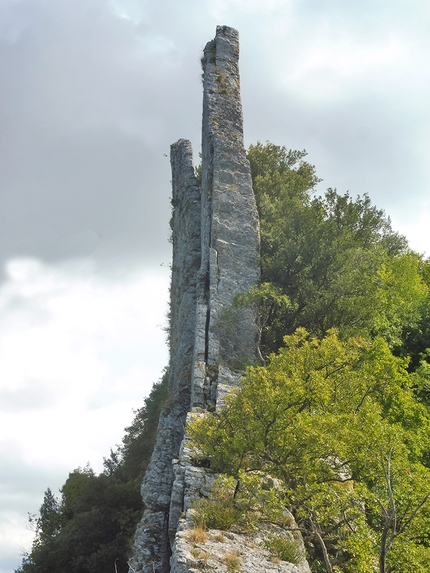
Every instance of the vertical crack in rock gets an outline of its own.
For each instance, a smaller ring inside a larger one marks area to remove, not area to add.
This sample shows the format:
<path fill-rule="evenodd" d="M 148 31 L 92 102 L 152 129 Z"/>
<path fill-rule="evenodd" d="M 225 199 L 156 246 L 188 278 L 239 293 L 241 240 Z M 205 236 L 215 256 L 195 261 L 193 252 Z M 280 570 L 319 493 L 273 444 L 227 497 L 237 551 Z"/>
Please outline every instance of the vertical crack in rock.
<path fill-rule="evenodd" d="M 169 514 L 174 476 L 173 459 L 177 458 L 181 442 L 183 438 L 186 415 L 190 407 L 190 389 L 191 368 L 195 338 L 197 273 L 201 263 L 201 221 L 200 188 L 194 171 L 190 141 L 180 140 L 171 146 L 172 184 L 172 198 L 173 210 L 172 223 L 173 249 L 171 293 L 170 343 L 169 388 L 169 403 L 161 413 L 157 433 L 157 438 L 152 457 L 141 487 L 142 496 L 145 508 L 143 517 L 136 531 L 133 557 L 131 563 L 133 570 L 137 572 L 160 573 L 168 571 L 171 551 L 169 536 Z"/>
<path fill-rule="evenodd" d="M 171 147 L 173 199 L 173 257 L 171 291 L 170 369 L 169 378 L 170 402 L 160 416 L 156 445 L 141 488 L 145 508 L 143 517 L 137 529 L 131 566 L 134 573 L 179 573 L 186 570 L 174 554 L 171 559 L 172 569 L 169 562 L 181 513 L 188 509 L 196 492 L 204 490 L 208 481 L 202 468 L 194 468 L 187 453 L 183 440 L 187 413 L 193 409 L 203 411 L 220 406 L 231 386 L 239 383 L 245 365 L 255 361 L 258 342 L 257 313 L 255 308 L 235 308 L 234 303 L 236 295 L 245 293 L 259 282 L 259 234 L 257 210 L 253 194 L 249 163 L 246 158 L 243 142 L 243 126 L 238 63 L 239 53 L 238 31 L 226 26 L 217 26 L 215 39 L 206 44 L 202 60 L 203 72 L 202 178 L 200 187 L 194 173 L 191 144 L 181 139 Z"/>
<path fill-rule="evenodd" d="M 219 26 L 214 40 L 205 45 L 203 62 L 203 79 L 202 180 L 202 263 L 209 266 L 209 311 L 208 346 L 207 363 L 232 370 L 240 370 L 239 365 L 255 361 L 258 332 L 256 325 L 255 309 L 241 310 L 233 307 L 234 298 L 241 293 L 245 293 L 259 282 L 259 244 L 258 219 L 249 166 L 243 143 L 243 125 L 238 64 L 239 54 L 238 31 L 225 26 Z"/>

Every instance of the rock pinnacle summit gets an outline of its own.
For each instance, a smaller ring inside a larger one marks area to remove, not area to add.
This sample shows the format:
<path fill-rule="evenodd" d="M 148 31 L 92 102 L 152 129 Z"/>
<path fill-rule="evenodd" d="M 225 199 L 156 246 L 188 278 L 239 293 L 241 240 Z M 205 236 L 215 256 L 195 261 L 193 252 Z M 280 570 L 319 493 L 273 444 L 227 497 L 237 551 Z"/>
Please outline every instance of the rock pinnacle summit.
<path fill-rule="evenodd" d="M 221 405 L 224 397 L 232 386 L 239 384 L 244 365 L 255 362 L 258 345 L 257 313 L 255 308 L 236 309 L 232 306 L 235 298 L 259 283 L 259 224 L 250 171 L 243 144 L 243 124 L 238 63 L 239 55 L 238 31 L 226 26 L 218 26 L 215 38 L 206 44 L 202 59 L 203 81 L 202 164 L 200 181 L 193 167 L 191 142 L 182 139 L 171 146 L 173 216 L 172 220 L 173 242 L 169 384 L 169 402 L 160 415 L 156 445 L 141 488 L 145 508 L 143 517 L 137 529 L 130 572 L 139 573 L 179 573 L 187 570 L 176 551 L 177 525 L 197 493 L 199 483 L 204 481 L 202 469 L 193 467 L 185 452 L 184 439 L 187 414 L 191 411 L 213 410 Z"/>

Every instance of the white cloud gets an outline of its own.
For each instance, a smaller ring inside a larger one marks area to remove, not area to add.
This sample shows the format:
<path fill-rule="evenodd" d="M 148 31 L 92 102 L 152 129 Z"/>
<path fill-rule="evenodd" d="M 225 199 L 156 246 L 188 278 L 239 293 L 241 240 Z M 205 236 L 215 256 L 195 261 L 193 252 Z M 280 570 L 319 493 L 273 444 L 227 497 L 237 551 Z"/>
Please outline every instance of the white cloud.
<path fill-rule="evenodd" d="M 316 102 L 320 105 L 354 97 L 353 90 L 357 90 L 357 95 L 363 96 L 363 87 L 368 91 L 376 91 L 383 76 L 385 83 L 390 70 L 393 65 L 398 66 L 404 59 L 404 49 L 399 40 L 392 38 L 386 38 L 374 44 L 365 45 L 348 37 L 331 38 L 327 35 L 308 40 L 295 61 L 289 63 L 290 67 L 284 68 L 280 75 L 281 83 L 285 89 L 302 94 L 310 100 Z M 362 82 L 367 79 L 371 80 L 367 85 Z"/>
<path fill-rule="evenodd" d="M 29 391 L 52 404 L 53 394 L 57 404 L 82 406 L 95 397 L 97 392 L 115 388 L 119 391 L 118 378 L 133 379 L 135 385 L 139 373 L 159 372 L 160 366 L 166 359 L 162 326 L 167 307 L 167 272 L 161 269 L 156 273 L 135 273 L 129 276 L 123 275 L 117 280 L 107 280 L 93 270 L 78 274 L 72 265 L 54 268 L 34 260 L 22 259 L 8 262 L 6 270 L 8 279 L 0 288 L 0 392 L 23 394 L 22 399 Z M 128 384 L 128 396 L 114 396 L 120 399 L 135 397 L 139 389 Z M 16 406 L 23 406 L 21 399 Z"/>
<path fill-rule="evenodd" d="M 292 0 L 267 0 L 263 2 L 260 0 L 221 0 L 210 4 L 210 11 L 212 16 L 221 20 L 225 18 L 229 18 L 236 14 L 255 15 L 267 15 L 279 9 L 291 8 L 293 3 Z M 220 24 L 225 22 L 220 22 Z"/>
<path fill-rule="evenodd" d="M 128 20 L 132 22 L 136 25 L 140 24 L 144 17 L 145 12 L 144 8 L 144 4 L 143 0 L 110 0 L 110 4 L 114 13 L 119 17 Z"/>
<path fill-rule="evenodd" d="M 0 539 L 0 553 L 7 555 L 13 542 L 17 554 L 23 544 L 28 546 L 29 534 L 25 528 L 26 512 L 38 511 L 46 487 L 59 488 L 70 471 L 89 462 L 97 472 L 102 470 L 102 458 L 109 455 L 109 449 L 121 441 L 123 429 L 131 423 L 133 416 L 132 409 L 141 406 L 153 383 L 157 381 L 167 361 L 167 351 L 162 326 L 166 319 L 169 274 L 166 268 L 151 272 L 135 271 L 113 279 L 96 272 L 95 267 L 75 263 L 52 267 L 33 259 L 16 259 L 8 262 L 6 270 L 7 279 L 0 287 L 0 449 L 8 470 L 0 472 Z M 40 484 L 37 493 L 33 489 L 34 476 L 43 472 L 48 483 Z M 5 497 L 15 500 L 11 509 L 4 504 Z"/>
<path fill-rule="evenodd" d="M 423 212 L 419 213 L 415 213 L 415 218 L 405 219 L 405 215 L 402 211 L 401 207 L 395 212 L 391 218 L 393 223 L 393 227 L 400 233 L 406 236 L 410 247 L 416 251 L 429 257 L 430 255 L 430 215 L 427 214 L 430 207 L 429 201 L 423 204 Z"/>
<path fill-rule="evenodd" d="M 2 552 L 2 563 L 10 563 L 10 569 L 3 569 L 0 563 L 0 573 L 11 573 L 12 567 L 16 567 L 16 560 L 17 549 L 20 555 L 30 548 L 34 535 L 32 531 L 28 529 L 21 513 L 13 512 L 6 512 L 0 516 L 1 539 L 0 544 Z M 4 516 L 4 523 L 2 523 L 3 519 Z"/>

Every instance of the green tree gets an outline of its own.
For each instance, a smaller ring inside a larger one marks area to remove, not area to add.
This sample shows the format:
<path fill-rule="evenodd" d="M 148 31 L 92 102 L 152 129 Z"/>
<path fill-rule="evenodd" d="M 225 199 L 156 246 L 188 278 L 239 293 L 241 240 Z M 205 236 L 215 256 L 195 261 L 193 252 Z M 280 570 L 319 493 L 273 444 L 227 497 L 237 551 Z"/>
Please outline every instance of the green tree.
<path fill-rule="evenodd" d="M 131 425 L 126 428 L 122 443 L 117 452 L 121 459 L 120 470 L 123 473 L 126 480 L 136 480 L 140 489 L 140 484 L 150 460 L 155 443 L 160 413 L 168 398 L 168 370 L 166 369 L 160 381 L 154 384 L 149 395 L 145 398 L 143 406 L 134 412 L 134 418 Z"/>
<path fill-rule="evenodd" d="M 72 471 L 61 489 L 61 499 L 57 500 L 49 488 L 45 494 L 44 501 L 36 518 L 36 535 L 31 551 L 24 556 L 23 563 L 16 573 L 51 573 L 56 570 L 66 573 L 99 573 L 103 571 L 127 573 L 128 569 L 127 559 L 138 520 L 142 513 L 142 502 L 140 492 L 140 482 L 150 458 L 155 440 L 159 414 L 167 395 L 167 372 L 161 381 L 155 385 L 141 408 L 136 411 L 131 425 L 127 428 L 121 445 L 112 450 L 109 458 L 104 462 L 105 471 L 97 476 L 89 466 Z"/>
<path fill-rule="evenodd" d="M 427 288 L 427 294 L 422 303 L 419 312 L 419 318 L 417 322 L 404 330 L 403 338 L 404 340 L 404 351 L 411 358 L 409 367 L 412 371 L 419 367 L 422 361 L 429 362 L 427 349 L 430 348 L 430 294 L 429 290 L 430 286 L 430 260 L 419 258 L 419 272 L 422 279 Z M 430 405 L 429 396 L 424 393 L 421 397 Z"/>
<path fill-rule="evenodd" d="M 61 525 L 60 504 L 58 499 L 53 494 L 50 488 L 45 491 L 43 503 L 39 511 L 40 516 L 37 524 L 40 537 L 55 537 L 59 532 Z"/>
<path fill-rule="evenodd" d="M 227 401 L 226 409 L 195 420 L 188 430 L 201 455 L 208 458 L 212 469 L 239 478 L 242 471 L 272 476 L 282 481 L 283 502 L 294 514 L 312 552 L 315 568 L 319 560 L 327 571 L 347 571 L 351 573 L 371 573 L 377 565 L 387 538 L 393 541 L 384 558 L 387 566 L 384 573 L 400 559 L 397 544 L 407 554 L 424 556 L 430 561 L 430 545 L 428 537 L 416 533 L 426 531 L 430 514 L 427 502 L 430 473 L 425 463 L 430 422 L 426 409 L 416 400 L 412 391 L 413 377 L 407 370 L 407 360 L 394 356 L 385 341 L 380 338 L 371 343 L 360 338 L 341 340 L 333 330 L 322 340 L 310 337 L 304 329 L 299 329 L 295 334 L 285 337 L 285 347 L 271 357 L 266 367 L 249 368 L 239 389 Z M 382 453 L 391 451 L 389 478 Z M 396 514 L 397 529 L 387 525 L 387 516 Z M 425 571 L 417 557 L 414 571 Z M 409 571 L 406 564 L 397 571 Z"/>
<path fill-rule="evenodd" d="M 289 305 L 274 305 L 269 321 L 262 322 L 262 347 L 264 355 L 277 350 L 282 344 L 283 336 L 303 326 L 316 336 L 322 336 L 331 328 L 335 327 L 343 337 L 359 334 L 385 336 L 393 348 L 398 347 L 400 352 L 405 338 L 419 323 L 422 305 L 428 290 L 420 273 L 421 259 L 408 251 L 406 240 L 393 231 L 389 220 L 382 211 L 373 206 L 368 196 L 352 199 L 349 194 L 341 195 L 329 188 L 323 197 L 315 196 L 315 187 L 320 180 L 316 176 L 314 167 L 305 161 L 306 153 L 288 150 L 270 143 L 258 144 L 249 148 L 248 157 L 250 161 L 254 189 L 260 218 L 262 281 L 270 286 L 288 298 Z"/>

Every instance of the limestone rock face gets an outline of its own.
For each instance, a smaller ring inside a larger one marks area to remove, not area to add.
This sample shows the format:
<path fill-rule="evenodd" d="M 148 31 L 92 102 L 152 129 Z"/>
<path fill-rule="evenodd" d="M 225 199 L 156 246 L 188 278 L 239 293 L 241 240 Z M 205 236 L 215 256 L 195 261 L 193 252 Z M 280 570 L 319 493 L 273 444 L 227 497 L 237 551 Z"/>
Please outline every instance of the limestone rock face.
<path fill-rule="evenodd" d="M 249 166 L 243 145 L 243 126 L 238 63 L 239 47 L 237 30 L 218 25 L 215 38 L 206 45 L 203 58 L 203 109 L 201 182 L 196 178 L 190 141 L 180 140 L 171 146 L 173 216 L 172 221 L 173 245 L 169 382 L 169 403 L 160 416 L 156 445 L 141 488 L 145 511 L 136 532 L 133 558 L 130 562 L 130 573 L 192 573 L 196 564 L 190 557 L 186 533 L 192 503 L 201 495 L 208 495 L 215 476 L 205 469 L 194 467 L 185 435 L 187 413 L 223 408 L 225 395 L 239 383 L 246 365 L 257 362 L 259 330 L 256 307 L 238 308 L 233 304 L 237 295 L 246 293 L 259 282 L 259 225 Z M 290 564 L 276 565 L 270 562 L 267 555 L 257 551 L 250 551 L 246 571 L 276 571 L 288 573 L 304 573 L 309 569 L 298 568 Z M 230 538 L 231 545 L 249 543 L 250 550 L 254 540 Z M 228 570 L 221 560 L 216 571 Z"/>
<path fill-rule="evenodd" d="M 227 573 L 232 570 L 231 565 L 234 561 L 237 565 L 235 570 L 250 573 L 311 573 L 305 559 L 296 564 L 272 559 L 268 550 L 264 548 L 264 538 L 261 531 L 256 534 L 244 535 L 216 530 L 209 530 L 204 541 L 197 542 L 193 541 L 192 532 L 184 520 L 179 529 L 172 559 L 172 573 L 197 573 L 203 571 L 210 571 L 214 573 Z"/>
<path fill-rule="evenodd" d="M 235 295 L 246 292 L 259 281 L 259 233 L 257 209 L 253 193 L 249 162 L 246 158 L 243 141 L 243 125 L 238 64 L 239 52 L 238 34 L 236 30 L 225 26 L 217 28 L 216 38 L 205 46 L 203 62 L 204 76 L 202 151 L 202 260 L 202 272 L 207 273 L 208 300 L 210 317 L 208 328 L 208 344 L 206 360 L 208 364 L 222 364 L 234 370 L 245 361 L 254 362 L 258 335 L 255 312 L 251 309 L 248 313 L 233 312 L 231 306 Z M 199 302 L 204 298 L 200 289 Z"/>
<path fill-rule="evenodd" d="M 171 315 L 169 383 L 170 404 L 161 413 L 158 427 L 156 443 L 152 457 L 141 487 L 142 496 L 145 508 L 143 517 L 136 531 L 134 553 L 131 562 L 132 570 L 151 573 L 168 571 L 171 548 L 168 532 L 169 526 L 169 514 L 174 476 L 173 459 L 177 458 L 184 433 L 186 415 L 190 408 L 192 362 L 194 349 L 197 296 L 196 292 L 197 276 L 201 261 L 201 221 L 200 188 L 194 172 L 191 144 L 184 139 L 171 146 L 172 180 L 172 202 L 174 206 L 172 219 L 173 251 L 171 290 Z"/>

